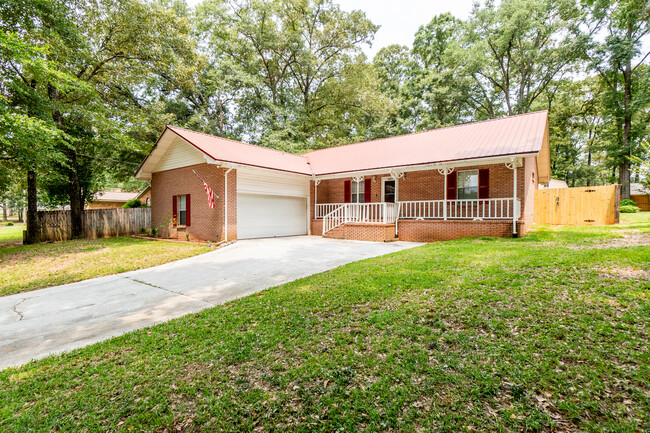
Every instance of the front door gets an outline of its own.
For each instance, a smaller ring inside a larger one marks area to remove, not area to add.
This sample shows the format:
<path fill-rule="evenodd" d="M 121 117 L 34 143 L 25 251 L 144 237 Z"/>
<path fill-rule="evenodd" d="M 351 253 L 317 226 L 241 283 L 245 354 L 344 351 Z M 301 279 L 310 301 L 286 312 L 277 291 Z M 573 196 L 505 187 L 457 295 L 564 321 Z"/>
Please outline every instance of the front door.
<path fill-rule="evenodd" d="M 397 195 L 396 180 L 390 177 L 382 178 L 382 202 L 395 203 L 397 199 Z"/>

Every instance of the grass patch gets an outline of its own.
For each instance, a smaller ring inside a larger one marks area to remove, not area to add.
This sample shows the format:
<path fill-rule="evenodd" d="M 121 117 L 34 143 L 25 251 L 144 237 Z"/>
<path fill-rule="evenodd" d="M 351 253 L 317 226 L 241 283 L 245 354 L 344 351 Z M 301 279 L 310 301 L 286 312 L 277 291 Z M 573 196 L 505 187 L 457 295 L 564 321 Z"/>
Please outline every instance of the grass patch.
<path fill-rule="evenodd" d="M 6 226 L 2 225 L 0 228 L 0 247 L 13 244 L 18 244 L 22 243 L 23 236 L 23 232 L 25 229 L 24 225 L 20 226 Z"/>
<path fill-rule="evenodd" d="M 97 277 L 149 267 L 211 251 L 207 247 L 194 244 L 159 242 L 124 237 L 120 238 L 90 239 L 31 245 L 9 246 L 0 249 L 0 296 Z"/>
<path fill-rule="evenodd" d="M 626 226 L 552 229 L 541 227 L 524 239 L 468 239 L 439 243 L 355 263 L 95 345 L 0 372 L 0 430 L 5 431 L 420 431 L 635 432 L 650 428 L 650 286 L 643 272 L 650 267 L 650 246 L 606 246 L 620 238 L 623 232 L 647 230 L 650 222 L 639 221 Z M 614 270 L 629 269 L 624 279 Z"/>

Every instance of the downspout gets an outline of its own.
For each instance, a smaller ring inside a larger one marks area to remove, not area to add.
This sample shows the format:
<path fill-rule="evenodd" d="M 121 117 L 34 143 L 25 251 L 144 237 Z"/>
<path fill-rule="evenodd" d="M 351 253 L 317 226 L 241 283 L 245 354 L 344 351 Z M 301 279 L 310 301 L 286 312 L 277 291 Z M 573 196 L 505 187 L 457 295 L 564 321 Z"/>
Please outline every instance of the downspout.
<path fill-rule="evenodd" d="M 230 166 L 225 173 L 224 194 L 224 226 L 225 224 L 224 230 L 225 234 L 224 241 L 228 242 L 228 174 L 234 167 Z"/>

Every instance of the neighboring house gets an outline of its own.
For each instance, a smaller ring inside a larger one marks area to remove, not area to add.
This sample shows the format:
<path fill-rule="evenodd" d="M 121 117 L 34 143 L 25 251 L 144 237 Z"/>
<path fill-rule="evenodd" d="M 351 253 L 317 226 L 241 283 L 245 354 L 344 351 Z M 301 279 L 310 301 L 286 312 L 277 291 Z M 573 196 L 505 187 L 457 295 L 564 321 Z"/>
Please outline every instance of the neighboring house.
<path fill-rule="evenodd" d="M 144 204 L 149 205 L 151 193 L 150 194 L 151 188 L 150 186 L 139 193 L 135 192 L 115 191 L 101 191 L 96 193 L 93 197 L 92 201 L 86 205 L 86 209 L 103 209 L 122 208 L 129 200 L 138 199 Z"/>
<path fill-rule="evenodd" d="M 160 226 L 163 235 L 208 240 L 238 239 L 311 234 L 339 238 L 382 241 L 388 240 L 431 241 L 471 236 L 507 236 L 524 234 L 532 224 L 534 195 L 539 183 L 549 183 L 550 169 L 548 114 L 544 111 L 319 150 L 297 155 L 170 126 L 166 127 L 156 144 L 136 173 L 137 178 L 151 181 L 152 226 Z M 215 208 L 211 209 L 200 177 L 213 189 L 215 197 Z"/>
<path fill-rule="evenodd" d="M 151 186 L 148 186 L 140 192 L 136 197 L 142 204 L 146 206 L 150 206 L 151 202 Z"/>
<path fill-rule="evenodd" d="M 643 211 L 650 211 L 650 190 L 640 183 L 630 183 L 630 198 L 636 202 L 637 206 Z"/>
<path fill-rule="evenodd" d="M 548 183 L 544 184 L 539 183 L 538 188 L 541 189 L 559 189 L 568 188 L 568 184 L 564 181 L 555 179 L 550 179 Z"/>

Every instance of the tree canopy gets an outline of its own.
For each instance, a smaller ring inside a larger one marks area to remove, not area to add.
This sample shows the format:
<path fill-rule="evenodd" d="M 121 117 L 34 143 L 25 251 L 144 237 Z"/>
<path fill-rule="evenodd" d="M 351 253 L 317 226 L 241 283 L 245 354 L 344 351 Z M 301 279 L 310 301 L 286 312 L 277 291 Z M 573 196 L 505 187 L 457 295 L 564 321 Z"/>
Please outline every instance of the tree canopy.
<path fill-rule="evenodd" d="M 550 111 L 553 176 L 576 186 L 618 182 L 626 187 L 633 180 L 647 180 L 642 167 L 646 159 L 650 110 L 649 25 L 650 9 L 644 0 L 490 0 L 476 4 L 471 15 L 465 19 L 446 14 L 433 17 L 416 32 L 411 46 L 383 46 L 371 60 L 365 54 L 379 28 L 360 10 L 344 10 L 332 0 L 205 0 L 193 9 L 180 0 L 7 0 L 0 4 L 0 195 L 25 193 L 31 184 L 40 204 L 69 204 L 78 222 L 85 203 L 96 190 L 109 187 L 142 188 L 141 183 L 132 181 L 132 173 L 167 123 L 292 152 L 296 152 L 543 109 Z"/>

